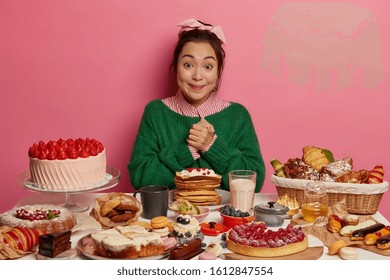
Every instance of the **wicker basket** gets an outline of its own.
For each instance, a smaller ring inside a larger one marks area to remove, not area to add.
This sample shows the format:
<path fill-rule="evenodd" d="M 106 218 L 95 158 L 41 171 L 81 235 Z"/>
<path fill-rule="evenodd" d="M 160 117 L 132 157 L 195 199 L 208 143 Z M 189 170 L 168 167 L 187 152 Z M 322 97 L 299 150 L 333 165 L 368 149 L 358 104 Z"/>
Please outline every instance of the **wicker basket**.
<path fill-rule="evenodd" d="M 327 193 L 328 203 L 330 206 L 344 199 L 346 203 L 347 211 L 352 214 L 370 215 L 375 213 L 378 209 L 382 196 L 388 189 L 388 182 L 384 182 L 380 184 L 353 184 L 347 183 L 323 182 L 327 188 Z M 310 183 L 310 180 L 304 180 L 283 178 L 272 175 L 271 178 L 271 182 L 276 186 L 278 197 L 287 194 L 291 197 L 296 197 L 299 203 L 302 203 L 304 195 L 304 190 L 307 184 Z"/>

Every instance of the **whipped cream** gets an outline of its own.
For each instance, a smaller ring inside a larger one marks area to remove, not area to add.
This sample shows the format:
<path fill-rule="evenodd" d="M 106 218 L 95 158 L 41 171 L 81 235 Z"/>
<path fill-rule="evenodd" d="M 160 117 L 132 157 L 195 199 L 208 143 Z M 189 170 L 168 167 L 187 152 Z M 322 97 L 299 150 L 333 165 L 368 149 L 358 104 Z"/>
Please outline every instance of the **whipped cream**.
<path fill-rule="evenodd" d="M 206 168 L 188 168 L 179 172 L 179 176 L 186 176 L 190 177 L 197 176 L 216 176 L 216 174 L 213 170 Z"/>

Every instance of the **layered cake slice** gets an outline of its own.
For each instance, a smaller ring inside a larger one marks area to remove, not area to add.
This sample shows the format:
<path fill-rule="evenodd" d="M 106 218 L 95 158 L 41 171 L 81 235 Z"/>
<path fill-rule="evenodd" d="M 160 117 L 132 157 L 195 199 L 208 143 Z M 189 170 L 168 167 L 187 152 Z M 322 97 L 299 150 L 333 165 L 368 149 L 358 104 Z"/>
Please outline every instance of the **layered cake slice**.
<path fill-rule="evenodd" d="M 71 235 L 71 231 L 64 231 L 66 232 L 62 232 L 47 234 L 39 236 L 39 254 L 52 258 L 53 258 L 62 253 L 70 249 L 71 247 L 71 243 L 70 239 Z"/>

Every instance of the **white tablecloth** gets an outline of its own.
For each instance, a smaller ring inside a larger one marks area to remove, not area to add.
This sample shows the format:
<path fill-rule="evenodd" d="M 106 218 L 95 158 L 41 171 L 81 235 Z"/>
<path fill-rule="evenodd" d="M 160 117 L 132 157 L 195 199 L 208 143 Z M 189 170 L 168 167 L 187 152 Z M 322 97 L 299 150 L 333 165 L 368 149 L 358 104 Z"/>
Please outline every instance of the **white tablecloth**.
<path fill-rule="evenodd" d="M 89 210 L 82 212 L 74 212 L 74 215 L 77 221 L 77 226 L 73 229 L 71 238 L 72 244 L 72 249 L 76 249 L 78 241 L 83 237 L 101 228 L 99 223 L 93 218 L 88 216 L 96 198 L 104 193 L 81 193 L 74 195 L 73 199 L 78 204 L 89 206 Z M 20 200 L 15 206 L 16 207 L 24 205 L 45 203 L 60 204 L 65 204 L 65 194 L 39 193 L 34 193 Z M 374 259 L 377 260 L 390 260 L 389 257 L 376 254 L 369 251 L 358 248 L 359 254 L 359 259 L 366 260 Z M 273 193 L 256 193 L 255 198 L 254 205 L 270 201 L 274 201 L 277 199 L 277 195 Z M 221 223 L 220 215 L 218 211 L 211 211 L 205 220 L 206 221 L 213 221 Z M 324 252 L 320 260 L 341 260 L 339 256 L 335 255 L 328 255 L 328 251 L 327 247 L 324 247 Z M 320 240 L 310 235 L 309 238 L 309 246 L 317 246 L 323 244 Z M 379 222 L 387 225 L 390 223 L 378 212 L 372 216 Z M 221 242 L 221 236 L 213 237 L 209 236 L 205 236 L 204 242 L 207 244 L 214 240 Z M 30 254 L 20 259 L 36 259 L 36 254 Z M 170 210 L 168 212 L 168 218 L 173 220 L 175 214 Z M 87 258 L 78 252 L 76 259 L 85 259 Z M 290 221 L 286 219 L 283 226 L 286 227 Z M 231 252 L 227 249 L 224 249 L 224 253 Z"/>

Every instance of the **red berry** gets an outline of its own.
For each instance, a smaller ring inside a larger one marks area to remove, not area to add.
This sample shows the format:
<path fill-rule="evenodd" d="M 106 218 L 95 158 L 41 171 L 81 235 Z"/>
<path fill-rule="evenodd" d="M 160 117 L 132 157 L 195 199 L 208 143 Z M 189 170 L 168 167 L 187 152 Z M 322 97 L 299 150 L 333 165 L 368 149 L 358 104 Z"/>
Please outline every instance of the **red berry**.
<path fill-rule="evenodd" d="M 40 160 L 48 159 L 47 158 L 48 153 L 44 150 L 42 151 L 41 151 L 38 157 Z"/>
<path fill-rule="evenodd" d="M 75 148 L 68 148 L 66 151 L 67 157 L 70 159 L 74 159 L 78 158 L 78 153 Z"/>
<path fill-rule="evenodd" d="M 94 147 L 92 147 L 89 151 L 89 155 L 94 156 L 98 155 L 97 149 Z"/>
<path fill-rule="evenodd" d="M 51 149 L 47 156 L 48 161 L 49 160 L 53 160 L 57 159 L 57 152 L 53 149 L 52 151 Z"/>
<path fill-rule="evenodd" d="M 57 155 L 57 159 L 62 160 L 64 160 L 68 158 L 66 153 L 65 150 L 62 150 L 58 152 Z"/>
<path fill-rule="evenodd" d="M 376 235 L 380 237 L 382 236 L 381 232 L 378 231 L 374 233 L 376 234 Z"/>
<path fill-rule="evenodd" d="M 79 152 L 79 156 L 83 158 L 85 158 L 89 157 L 89 153 L 84 149 L 83 149 Z"/>

